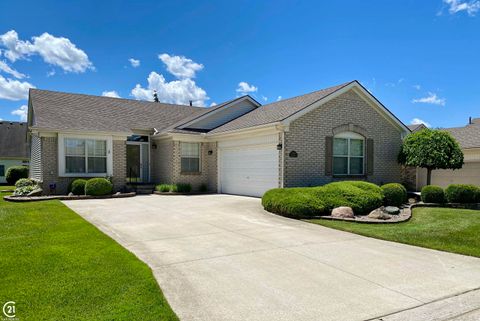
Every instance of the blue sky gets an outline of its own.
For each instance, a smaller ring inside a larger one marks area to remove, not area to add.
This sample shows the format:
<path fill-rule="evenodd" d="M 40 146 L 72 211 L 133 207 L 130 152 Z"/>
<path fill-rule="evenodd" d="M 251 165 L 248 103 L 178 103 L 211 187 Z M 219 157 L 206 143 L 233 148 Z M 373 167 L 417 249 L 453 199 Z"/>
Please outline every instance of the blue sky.
<path fill-rule="evenodd" d="M 187 102 L 194 99 L 195 104 L 207 106 L 227 100 L 244 93 L 250 94 L 263 104 L 356 79 L 365 86 L 407 125 L 417 118 L 435 127 L 465 126 L 469 116 L 480 117 L 480 0 L 365 1 L 131 1 L 11 1 L 0 1 L 0 120 L 20 120 L 24 115 L 28 87 L 98 95 L 117 93 L 121 98 L 150 99 L 152 89 L 157 89 L 162 102 Z"/>

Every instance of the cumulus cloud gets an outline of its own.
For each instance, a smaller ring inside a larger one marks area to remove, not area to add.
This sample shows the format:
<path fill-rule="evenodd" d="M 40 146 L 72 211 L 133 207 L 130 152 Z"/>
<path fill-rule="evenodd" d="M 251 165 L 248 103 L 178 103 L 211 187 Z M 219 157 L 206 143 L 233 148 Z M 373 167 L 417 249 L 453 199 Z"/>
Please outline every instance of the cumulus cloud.
<path fill-rule="evenodd" d="M 422 124 L 429 128 L 431 127 L 431 124 L 423 120 L 418 118 L 413 118 L 415 119 L 412 119 L 410 123 L 413 125 L 417 125 Z"/>
<path fill-rule="evenodd" d="M 448 7 L 448 12 L 453 15 L 454 14 L 464 11 L 470 16 L 475 16 L 476 14 L 480 9 L 480 1 L 476 0 L 469 1 L 453 0 L 443 0 L 443 1 Z"/>
<path fill-rule="evenodd" d="M 160 102 L 178 104 L 188 105 L 190 100 L 192 101 L 195 106 L 205 106 L 205 101 L 209 99 L 205 90 L 197 86 L 194 80 L 188 78 L 184 79 L 175 80 L 168 82 L 164 77 L 164 76 L 155 72 L 151 72 L 147 78 L 148 86 L 145 88 L 138 84 L 131 90 L 131 94 L 135 99 L 153 101 L 153 91 L 156 90 Z"/>
<path fill-rule="evenodd" d="M 195 62 L 194 61 L 183 56 L 170 56 L 169 54 L 163 53 L 157 57 L 167 66 L 167 71 L 176 77 L 181 79 L 186 78 L 194 78 L 197 71 L 201 71 L 204 67 L 203 65 Z"/>
<path fill-rule="evenodd" d="M 118 93 L 114 90 L 110 91 L 104 91 L 102 92 L 102 96 L 109 97 L 117 98 L 121 98 Z"/>
<path fill-rule="evenodd" d="M 251 85 L 246 82 L 243 82 L 243 81 L 238 84 L 238 89 L 237 87 L 236 92 L 240 93 L 244 95 L 250 93 L 257 92 L 258 90 L 258 88 L 253 85 Z"/>
<path fill-rule="evenodd" d="M 212 102 L 209 107 L 213 107 L 217 105 L 217 103 L 216 102 Z"/>
<path fill-rule="evenodd" d="M 26 77 L 26 75 L 17 71 L 9 66 L 6 62 L 7 61 L 1 61 L 0 59 L 0 71 L 2 71 L 15 77 L 15 78 L 22 79 Z"/>
<path fill-rule="evenodd" d="M 446 100 L 447 99 L 438 97 L 436 93 L 429 92 L 428 95 L 428 96 L 412 100 L 412 103 L 421 103 L 432 104 L 436 105 L 445 106 L 446 104 Z"/>
<path fill-rule="evenodd" d="M 29 88 L 36 88 L 32 84 L 13 79 L 5 78 L 0 75 L 0 99 L 14 100 L 14 101 L 28 98 L 28 94 Z"/>
<path fill-rule="evenodd" d="M 278 101 L 282 100 L 282 96 L 278 96 L 277 98 L 277 102 Z"/>
<path fill-rule="evenodd" d="M 10 113 L 13 115 L 19 116 L 21 121 L 27 121 L 28 111 L 28 106 L 26 105 L 22 105 L 22 106 L 15 110 Z"/>
<path fill-rule="evenodd" d="M 40 36 L 32 37 L 32 41 L 25 40 L 20 40 L 16 31 L 12 30 L 0 36 L 0 44 L 7 49 L 2 50 L 5 57 L 12 62 L 21 59 L 26 59 L 30 56 L 35 55 L 41 56 L 44 61 L 50 65 L 57 66 L 68 72 L 80 73 L 84 72 L 88 69 L 94 69 L 86 53 L 80 49 L 67 38 L 61 37 L 56 37 L 48 33 L 44 33 Z"/>
<path fill-rule="evenodd" d="M 131 58 L 127 60 L 130 62 L 131 66 L 135 68 L 140 66 L 140 60 L 134 59 L 135 58 Z"/>

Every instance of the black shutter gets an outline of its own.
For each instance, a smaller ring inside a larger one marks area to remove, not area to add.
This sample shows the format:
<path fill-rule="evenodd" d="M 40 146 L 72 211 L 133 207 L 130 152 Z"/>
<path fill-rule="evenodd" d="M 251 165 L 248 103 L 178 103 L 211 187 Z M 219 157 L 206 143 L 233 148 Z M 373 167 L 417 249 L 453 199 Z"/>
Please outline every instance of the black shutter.
<path fill-rule="evenodd" d="M 373 175 L 374 171 L 374 140 L 370 138 L 368 139 L 367 140 L 366 157 L 367 167 L 367 175 Z"/>
<path fill-rule="evenodd" d="M 325 175 L 327 176 L 331 176 L 333 171 L 332 172 L 333 156 L 333 138 L 332 136 L 329 136 L 325 137 Z"/>

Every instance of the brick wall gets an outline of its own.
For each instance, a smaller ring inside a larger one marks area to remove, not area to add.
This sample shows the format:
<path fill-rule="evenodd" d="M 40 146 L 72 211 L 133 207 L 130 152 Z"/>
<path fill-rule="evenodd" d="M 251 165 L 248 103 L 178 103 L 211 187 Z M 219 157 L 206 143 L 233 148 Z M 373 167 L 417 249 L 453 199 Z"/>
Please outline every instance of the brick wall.
<path fill-rule="evenodd" d="M 372 107 L 353 91 L 349 91 L 321 106 L 291 123 L 289 131 L 285 133 L 285 145 L 283 149 L 285 160 L 284 187 L 299 186 L 310 186 L 323 185 L 336 179 L 331 176 L 325 176 L 325 137 L 334 135 L 334 129 L 346 124 L 345 128 L 362 128 L 364 137 L 374 139 L 374 170 L 373 175 L 366 177 L 366 180 L 379 184 L 390 182 L 400 182 L 400 166 L 397 162 L 397 156 L 401 143 L 401 133 L 397 128 L 376 111 Z M 287 155 L 292 151 L 298 152 L 298 158 L 292 158 Z"/>
<path fill-rule="evenodd" d="M 153 182 L 157 184 L 166 183 L 164 184 L 169 184 L 173 183 L 172 173 L 173 153 L 173 140 L 156 140 L 155 143 L 158 147 L 156 149 L 152 149 L 151 162 L 152 162 L 151 167 L 152 171 L 151 176 Z"/>
<path fill-rule="evenodd" d="M 113 140 L 112 143 L 113 152 L 112 150 L 113 162 L 113 175 L 112 179 L 113 187 L 115 192 L 121 190 L 125 187 L 126 179 L 126 140 Z"/>

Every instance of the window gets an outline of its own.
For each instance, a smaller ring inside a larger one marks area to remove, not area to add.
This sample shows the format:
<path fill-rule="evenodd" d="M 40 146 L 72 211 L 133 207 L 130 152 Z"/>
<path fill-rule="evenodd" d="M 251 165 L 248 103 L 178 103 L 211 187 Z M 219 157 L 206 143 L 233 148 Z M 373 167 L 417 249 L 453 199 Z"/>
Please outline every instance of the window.
<path fill-rule="evenodd" d="M 185 172 L 189 173 L 196 172 L 200 172 L 200 143 L 185 143 L 181 142 L 181 172 Z"/>
<path fill-rule="evenodd" d="M 70 174 L 107 174 L 107 142 L 103 140 L 81 139 L 73 138 L 64 138 L 65 162 L 65 173 Z"/>
<path fill-rule="evenodd" d="M 0 165 L 0 177 L 4 177 L 5 175 L 5 165 Z"/>
<path fill-rule="evenodd" d="M 335 136 L 333 142 L 333 175 L 364 175 L 364 160 L 365 150 L 364 145 L 365 140 L 364 137 L 358 134 L 350 132 L 345 132 Z"/>

